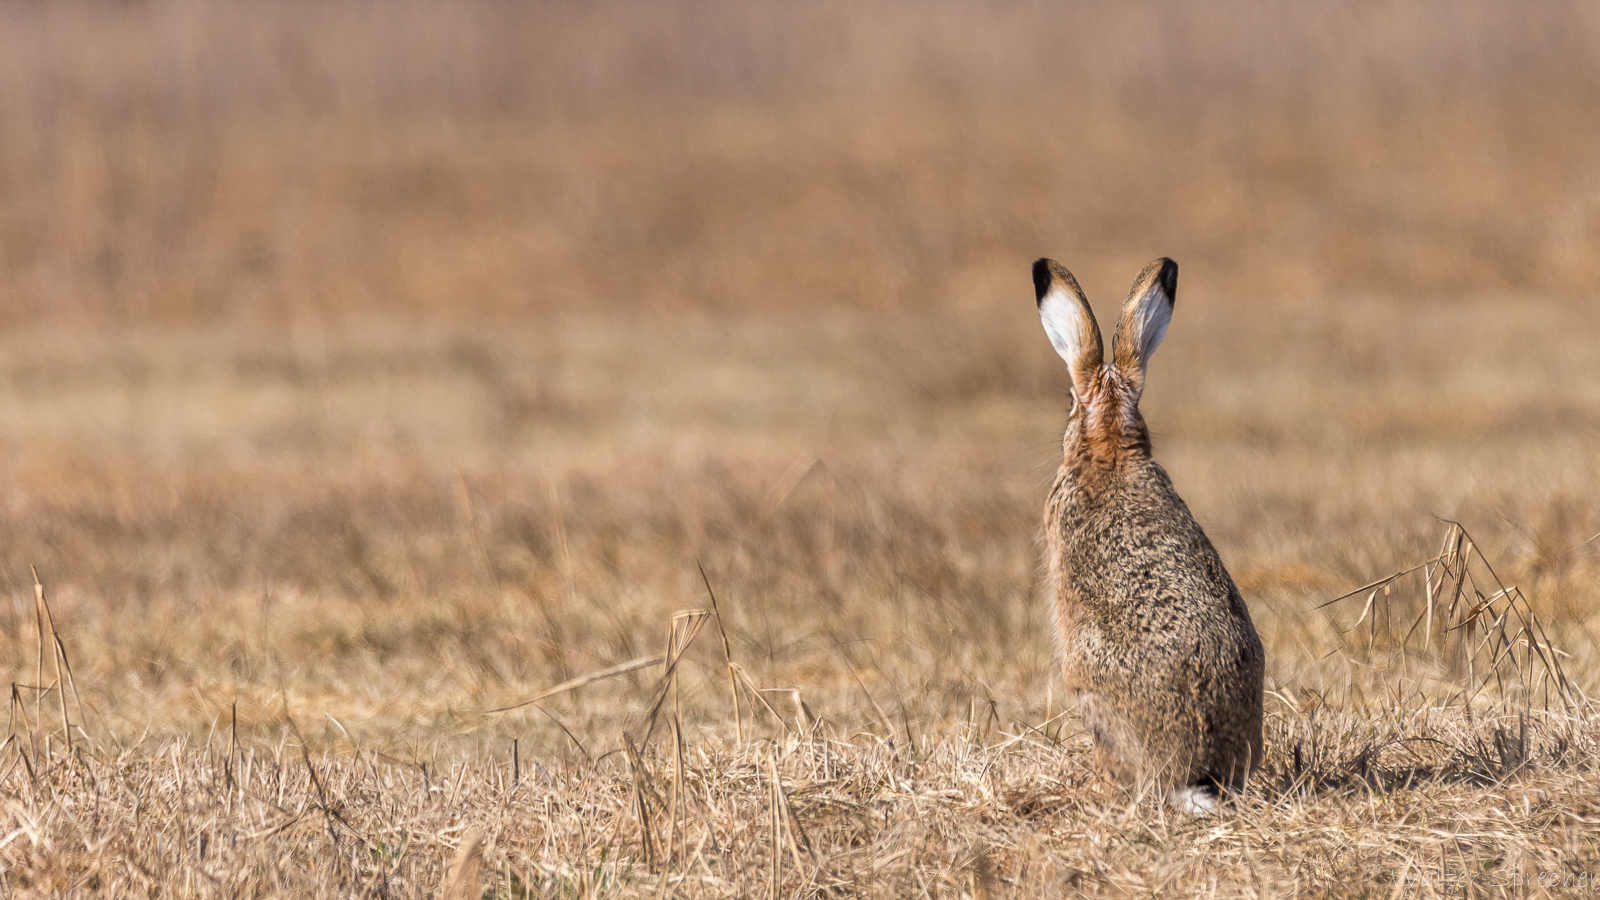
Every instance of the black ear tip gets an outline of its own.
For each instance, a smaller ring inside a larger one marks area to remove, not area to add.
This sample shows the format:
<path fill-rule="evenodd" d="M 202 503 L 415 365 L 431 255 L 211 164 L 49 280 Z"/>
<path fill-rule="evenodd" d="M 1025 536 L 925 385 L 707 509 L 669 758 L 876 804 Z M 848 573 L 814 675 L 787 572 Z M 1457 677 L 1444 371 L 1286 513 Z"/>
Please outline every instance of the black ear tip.
<path fill-rule="evenodd" d="M 1047 258 L 1040 258 L 1034 262 L 1032 269 L 1033 280 L 1036 292 L 1036 303 L 1041 302 L 1052 284 L 1051 260 Z"/>
<path fill-rule="evenodd" d="M 1171 301 L 1175 299 L 1176 287 L 1178 272 L 1178 265 L 1173 259 L 1163 257 L 1160 261 L 1160 270 L 1158 276 L 1158 283 Z"/>

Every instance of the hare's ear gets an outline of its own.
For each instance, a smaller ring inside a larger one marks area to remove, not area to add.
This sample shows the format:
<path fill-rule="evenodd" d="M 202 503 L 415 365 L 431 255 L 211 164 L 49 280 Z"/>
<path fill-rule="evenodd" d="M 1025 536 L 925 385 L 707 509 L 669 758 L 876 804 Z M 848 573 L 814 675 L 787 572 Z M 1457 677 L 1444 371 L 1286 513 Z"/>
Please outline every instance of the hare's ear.
<path fill-rule="evenodd" d="M 1146 266 L 1135 280 L 1123 308 L 1113 341 L 1113 363 L 1138 390 L 1142 390 L 1149 359 L 1163 339 L 1171 319 L 1175 298 L 1178 266 L 1172 259 L 1162 258 Z"/>
<path fill-rule="evenodd" d="M 1067 364 L 1072 378 L 1075 392 L 1081 397 L 1090 377 L 1103 365 L 1103 347 L 1100 331 L 1085 297 L 1071 273 L 1054 260 L 1042 258 L 1033 263 L 1033 274 L 1037 303 L 1043 326 L 1052 345 Z"/>

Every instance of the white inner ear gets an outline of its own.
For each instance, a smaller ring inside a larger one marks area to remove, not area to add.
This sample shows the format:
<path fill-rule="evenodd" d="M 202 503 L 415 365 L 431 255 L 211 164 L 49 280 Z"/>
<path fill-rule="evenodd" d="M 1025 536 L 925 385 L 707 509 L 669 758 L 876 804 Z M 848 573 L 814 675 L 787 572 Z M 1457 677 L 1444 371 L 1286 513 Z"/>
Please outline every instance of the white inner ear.
<path fill-rule="evenodd" d="M 1173 303 L 1160 288 L 1152 288 L 1141 297 L 1135 310 L 1133 338 L 1137 346 L 1141 364 L 1147 365 L 1151 356 L 1164 338 L 1172 317 Z"/>
<path fill-rule="evenodd" d="M 1052 345 L 1070 368 L 1078 366 L 1083 349 L 1083 336 L 1087 325 L 1081 306 L 1058 284 L 1052 286 L 1038 306 L 1043 326 Z"/>

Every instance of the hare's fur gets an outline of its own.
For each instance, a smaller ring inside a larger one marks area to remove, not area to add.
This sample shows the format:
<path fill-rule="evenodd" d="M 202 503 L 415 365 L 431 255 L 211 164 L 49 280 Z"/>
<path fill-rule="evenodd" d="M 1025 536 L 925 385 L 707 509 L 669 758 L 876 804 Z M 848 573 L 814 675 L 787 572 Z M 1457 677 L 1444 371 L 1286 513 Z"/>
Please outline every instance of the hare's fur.
<path fill-rule="evenodd" d="M 1066 687 L 1077 695 L 1079 712 L 1092 738 L 1097 768 L 1115 781 L 1162 790 L 1176 806 L 1195 813 L 1209 813 L 1226 792 L 1240 787 L 1261 757 L 1264 653 L 1242 597 L 1211 544 L 1151 452 L 1149 433 L 1138 407 L 1147 365 L 1170 320 L 1178 267 L 1169 260 L 1158 260 L 1139 274 L 1118 321 L 1112 362 L 1103 362 L 1101 338 L 1091 310 L 1071 274 L 1052 260 L 1040 259 L 1033 270 L 1044 327 L 1072 374 L 1073 404 L 1063 438 L 1063 461 L 1047 501 L 1043 533 L 1047 578 Z"/>

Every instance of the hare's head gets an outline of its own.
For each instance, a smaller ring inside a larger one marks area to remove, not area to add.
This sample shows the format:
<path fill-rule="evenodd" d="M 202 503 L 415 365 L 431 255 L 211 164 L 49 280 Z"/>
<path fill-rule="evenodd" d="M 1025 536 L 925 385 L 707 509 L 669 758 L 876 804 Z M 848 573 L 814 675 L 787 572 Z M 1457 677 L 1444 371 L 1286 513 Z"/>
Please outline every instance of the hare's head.
<path fill-rule="evenodd" d="M 1113 341 L 1113 361 L 1104 362 L 1102 336 L 1086 298 L 1071 273 L 1054 260 L 1042 258 L 1033 263 L 1033 276 L 1040 316 L 1051 343 L 1067 364 L 1072 384 L 1073 404 L 1064 440 L 1067 455 L 1109 463 L 1149 453 L 1149 433 L 1137 406 L 1145 383 L 1148 360 L 1165 335 L 1173 311 L 1178 264 L 1164 257 L 1146 266 L 1137 277 L 1122 308 Z"/>

